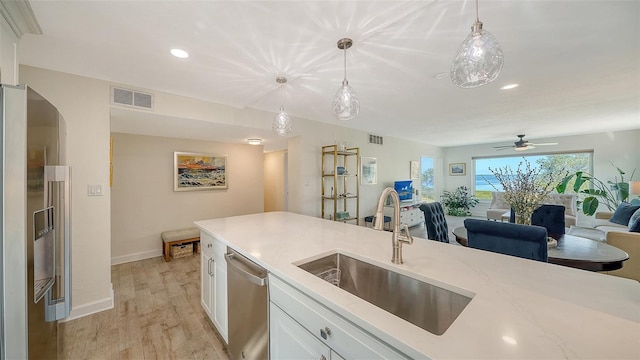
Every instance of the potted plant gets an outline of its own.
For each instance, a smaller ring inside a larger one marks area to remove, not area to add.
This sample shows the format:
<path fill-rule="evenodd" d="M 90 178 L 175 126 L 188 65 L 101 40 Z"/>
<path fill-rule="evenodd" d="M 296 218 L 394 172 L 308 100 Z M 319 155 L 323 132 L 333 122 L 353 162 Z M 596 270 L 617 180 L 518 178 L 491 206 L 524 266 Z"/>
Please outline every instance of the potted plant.
<path fill-rule="evenodd" d="M 553 189 L 553 175 L 544 171 L 542 168 L 532 168 L 530 163 L 526 159 L 519 163 L 515 172 L 508 166 L 495 169 L 489 168 L 502 187 L 504 198 L 516 215 L 515 223 L 531 225 L 531 216 L 534 210 L 541 206 L 544 200 Z M 497 187 L 492 184 L 496 191 L 501 191 Z M 522 167 L 523 161 L 525 164 L 524 170 Z M 562 176 L 566 176 L 565 172 Z"/>
<path fill-rule="evenodd" d="M 460 186 L 453 191 L 454 192 L 444 191 L 441 196 L 442 200 L 441 202 L 445 207 L 448 215 L 457 216 L 467 216 L 471 215 L 470 209 L 478 204 L 479 200 L 469 194 L 466 186 Z"/>
<path fill-rule="evenodd" d="M 579 171 L 566 177 L 557 185 L 556 189 L 558 193 L 564 193 L 570 188 L 575 192 L 579 194 L 585 194 L 584 198 L 577 202 L 578 208 L 582 210 L 585 215 L 591 216 L 596 212 L 598 207 L 601 202 L 611 211 L 615 211 L 619 204 L 628 199 L 629 195 L 629 184 L 623 179 L 626 173 L 612 163 L 612 165 L 617 171 L 620 176 L 620 182 L 617 176 L 614 177 L 614 181 L 610 181 L 604 182 L 587 173 Z M 569 187 L 569 183 L 575 178 L 573 187 Z M 586 184 L 590 184 L 590 188 L 581 189 Z M 630 177 L 632 179 L 635 172 L 635 168 Z"/>

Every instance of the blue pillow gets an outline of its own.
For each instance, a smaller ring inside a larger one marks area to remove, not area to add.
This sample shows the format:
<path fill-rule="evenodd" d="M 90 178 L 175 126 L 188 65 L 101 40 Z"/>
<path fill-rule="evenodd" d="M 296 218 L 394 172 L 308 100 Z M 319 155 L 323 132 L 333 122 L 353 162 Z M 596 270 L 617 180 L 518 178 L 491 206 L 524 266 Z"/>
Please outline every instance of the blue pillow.
<path fill-rule="evenodd" d="M 631 226 L 630 225 L 629 232 L 631 232 L 640 233 L 640 218 L 639 216 Z"/>
<path fill-rule="evenodd" d="M 627 202 L 622 202 L 615 211 L 613 215 L 610 220 L 611 222 L 616 223 L 622 225 L 627 225 L 628 227 L 629 220 L 636 210 L 640 209 L 640 205 L 632 205 Z"/>
<path fill-rule="evenodd" d="M 639 218 L 640 218 L 640 209 L 639 209 L 635 211 L 630 218 L 629 223 L 628 221 L 628 226 L 630 229 L 634 222 Z"/>
<path fill-rule="evenodd" d="M 634 198 L 636 199 L 632 199 L 630 202 L 631 205 L 640 205 L 640 198 Z"/>

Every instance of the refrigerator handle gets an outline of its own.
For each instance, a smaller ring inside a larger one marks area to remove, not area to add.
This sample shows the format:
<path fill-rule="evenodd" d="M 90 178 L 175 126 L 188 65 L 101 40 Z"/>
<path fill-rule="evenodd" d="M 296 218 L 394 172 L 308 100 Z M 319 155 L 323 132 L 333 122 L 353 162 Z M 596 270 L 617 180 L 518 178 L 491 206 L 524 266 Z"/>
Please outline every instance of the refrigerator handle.
<path fill-rule="evenodd" d="M 58 212 L 62 217 L 57 225 L 63 227 L 63 239 L 57 243 L 62 244 L 56 248 L 62 253 L 55 255 L 63 258 L 60 265 L 59 272 L 56 268 L 56 276 L 62 277 L 63 287 L 55 299 L 51 289 L 45 296 L 46 300 L 45 307 L 45 321 L 56 321 L 68 317 L 70 313 L 71 305 L 71 201 L 70 166 L 45 166 L 45 182 L 44 191 L 46 205 L 53 206 L 56 201 L 64 209 L 59 209 Z M 53 198 L 55 193 L 52 189 L 59 182 L 58 200 Z"/>

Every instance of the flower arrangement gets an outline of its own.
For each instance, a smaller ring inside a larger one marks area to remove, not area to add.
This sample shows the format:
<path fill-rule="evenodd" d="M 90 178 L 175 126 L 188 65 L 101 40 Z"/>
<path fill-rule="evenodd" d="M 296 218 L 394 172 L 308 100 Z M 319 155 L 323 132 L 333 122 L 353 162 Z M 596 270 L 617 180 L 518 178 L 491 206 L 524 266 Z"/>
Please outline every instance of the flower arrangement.
<path fill-rule="evenodd" d="M 544 172 L 542 168 L 532 168 L 530 163 L 526 159 L 519 163 L 515 174 L 509 166 L 495 169 L 489 168 L 502 187 L 505 201 L 511 206 L 516 215 L 516 223 L 530 225 L 532 212 L 542 205 L 543 201 L 554 188 L 554 182 L 551 173 Z M 492 185 L 496 191 L 501 191 L 493 185 Z M 522 166 L 524 161 L 524 169 Z"/>
<path fill-rule="evenodd" d="M 447 210 L 447 215 L 458 216 L 466 216 L 471 215 L 470 210 L 473 207 L 478 204 L 479 200 L 469 194 L 466 186 L 459 186 L 454 192 L 444 191 L 441 197 L 442 199 L 442 203 Z"/>

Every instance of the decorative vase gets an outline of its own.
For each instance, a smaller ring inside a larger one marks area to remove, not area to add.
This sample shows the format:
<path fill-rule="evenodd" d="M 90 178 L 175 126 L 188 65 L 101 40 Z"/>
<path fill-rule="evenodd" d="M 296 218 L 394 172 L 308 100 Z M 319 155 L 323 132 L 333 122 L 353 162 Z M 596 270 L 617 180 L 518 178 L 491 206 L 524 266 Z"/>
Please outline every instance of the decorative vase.
<path fill-rule="evenodd" d="M 516 212 L 515 221 L 516 224 L 531 225 L 531 218 L 532 212 L 524 211 L 519 211 L 521 212 Z"/>

